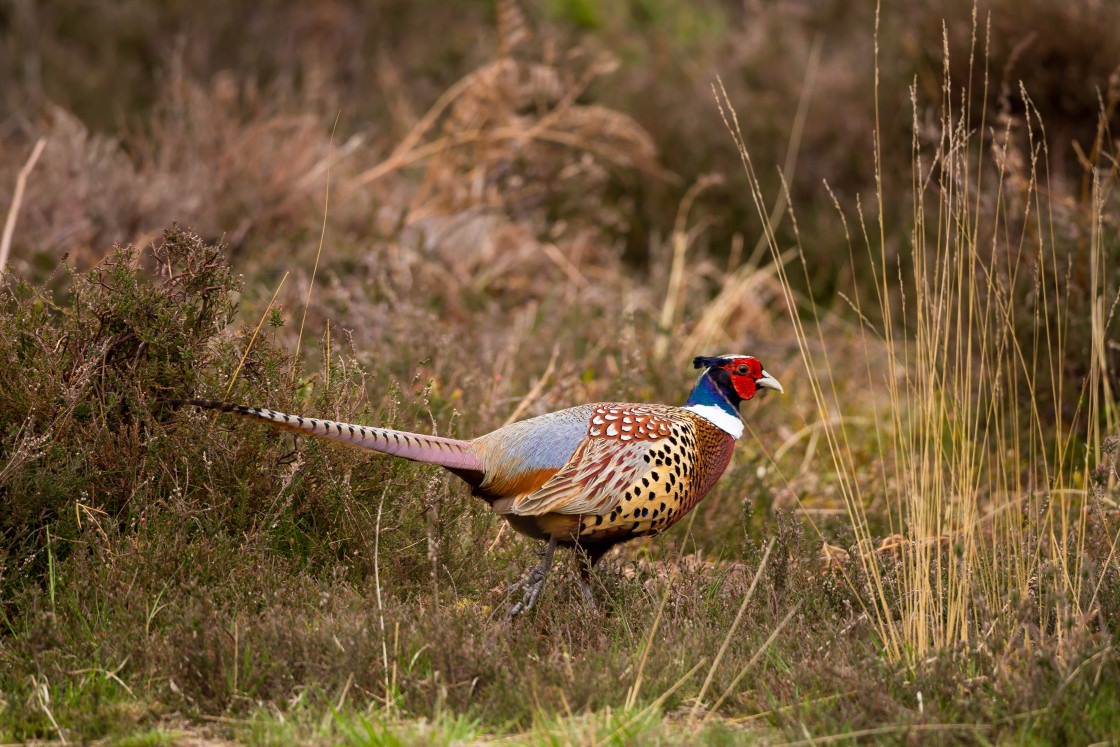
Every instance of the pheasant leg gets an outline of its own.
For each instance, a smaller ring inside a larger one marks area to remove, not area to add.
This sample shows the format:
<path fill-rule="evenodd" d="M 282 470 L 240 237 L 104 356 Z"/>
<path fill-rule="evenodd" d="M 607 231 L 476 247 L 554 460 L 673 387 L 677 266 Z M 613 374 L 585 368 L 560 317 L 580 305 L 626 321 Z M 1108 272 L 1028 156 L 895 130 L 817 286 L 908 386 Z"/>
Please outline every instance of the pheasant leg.
<path fill-rule="evenodd" d="M 577 548 L 580 556 L 577 561 L 579 566 L 579 587 L 584 604 L 593 612 L 598 612 L 598 608 L 595 602 L 591 582 L 591 572 L 593 564 L 602 556 L 603 552 L 585 548 Z"/>
<path fill-rule="evenodd" d="M 511 593 L 519 588 L 525 590 L 525 594 L 522 600 L 516 603 L 509 612 L 508 619 L 512 619 L 519 614 L 531 610 L 540 594 L 552 565 L 554 556 L 558 543 L 557 538 L 551 538 L 544 552 L 542 561 L 530 571 L 527 577 L 512 586 L 510 590 Z"/>

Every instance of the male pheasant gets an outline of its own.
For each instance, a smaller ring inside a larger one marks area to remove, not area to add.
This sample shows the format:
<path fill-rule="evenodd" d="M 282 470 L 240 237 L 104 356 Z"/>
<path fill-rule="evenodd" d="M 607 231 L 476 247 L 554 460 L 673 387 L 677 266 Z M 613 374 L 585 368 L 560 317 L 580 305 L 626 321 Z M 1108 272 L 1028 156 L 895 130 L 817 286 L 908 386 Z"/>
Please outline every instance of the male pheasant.
<path fill-rule="evenodd" d="M 417 461 L 441 465 L 471 484 L 473 494 L 482 498 L 518 532 L 548 542 L 542 562 L 520 584 L 526 597 L 515 605 L 509 616 L 531 608 L 540 593 L 558 545 L 580 547 L 586 554 L 583 593 L 589 594 L 585 573 L 616 543 L 665 531 L 690 511 L 716 483 L 729 463 L 733 447 L 745 428 L 737 407 L 764 388 L 783 391 L 778 381 L 767 373 L 755 358 L 743 355 L 694 358 L 694 366 L 702 371 L 684 407 L 655 404 L 605 403 L 583 405 L 517 422 L 470 441 L 444 438 L 283 414 L 267 409 L 203 400 L 172 401 L 233 413 L 289 429 Z"/>

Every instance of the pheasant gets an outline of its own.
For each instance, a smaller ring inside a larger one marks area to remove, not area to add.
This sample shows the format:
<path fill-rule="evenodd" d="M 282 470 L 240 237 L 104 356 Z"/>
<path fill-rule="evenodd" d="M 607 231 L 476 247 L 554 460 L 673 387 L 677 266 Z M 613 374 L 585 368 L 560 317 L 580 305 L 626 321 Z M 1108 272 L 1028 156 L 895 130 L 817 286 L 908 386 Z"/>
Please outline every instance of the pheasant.
<path fill-rule="evenodd" d="M 683 517 L 708 493 L 727 467 L 734 445 L 745 429 L 737 407 L 764 388 L 784 392 L 778 381 L 766 372 L 755 358 L 741 354 L 695 358 L 693 364 L 701 372 L 684 407 L 657 404 L 605 403 L 583 405 L 520 421 L 467 441 L 290 415 L 266 409 L 205 400 L 171 400 L 172 405 L 184 404 L 232 413 L 297 432 L 313 435 L 420 462 L 441 465 L 469 483 L 473 494 L 483 499 L 519 533 L 547 542 L 542 561 L 509 591 L 521 588 L 525 595 L 510 611 L 510 618 L 533 607 L 541 591 L 559 545 L 578 548 L 586 554 L 581 573 L 583 594 L 591 599 L 586 577 L 593 565 L 616 543 L 665 531 Z"/>

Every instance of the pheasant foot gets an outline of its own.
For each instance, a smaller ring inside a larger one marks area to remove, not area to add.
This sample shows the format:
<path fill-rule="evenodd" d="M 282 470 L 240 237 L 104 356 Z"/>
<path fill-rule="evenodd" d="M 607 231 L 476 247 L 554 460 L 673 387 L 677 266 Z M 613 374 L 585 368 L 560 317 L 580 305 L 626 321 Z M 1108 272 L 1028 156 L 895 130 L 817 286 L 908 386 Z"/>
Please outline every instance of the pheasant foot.
<path fill-rule="evenodd" d="M 551 538 L 544 552 L 542 561 L 530 570 L 526 577 L 511 586 L 508 593 L 512 593 L 519 589 L 525 590 L 524 597 L 511 608 L 507 619 L 512 619 L 522 612 L 526 612 L 532 609 L 543 588 L 546 579 L 552 565 L 555 552 L 558 542 L 556 538 Z"/>

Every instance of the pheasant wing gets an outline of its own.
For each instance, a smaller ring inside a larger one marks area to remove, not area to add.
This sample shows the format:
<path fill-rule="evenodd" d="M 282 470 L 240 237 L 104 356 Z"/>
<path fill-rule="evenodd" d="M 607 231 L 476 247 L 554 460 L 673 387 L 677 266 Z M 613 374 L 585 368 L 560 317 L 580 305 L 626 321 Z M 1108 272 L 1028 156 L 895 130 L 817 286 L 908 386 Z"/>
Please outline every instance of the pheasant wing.
<path fill-rule="evenodd" d="M 606 515 L 619 504 L 625 492 L 633 487 L 650 470 L 653 460 L 651 453 L 662 439 L 669 437 L 675 419 L 654 407 L 638 405 L 601 405 L 591 413 L 587 435 L 580 443 L 566 464 L 537 489 L 514 500 L 507 508 L 507 512 L 522 515 L 539 515 L 549 513 Z"/>
<path fill-rule="evenodd" d="M 548 513 L 605 515 L 620 503 L 624 493 L 649 470 L 648 455 L 654 445 L 648 440 L 624 444 L 601 437 L 588 437 L 580 444 L 570 462 L 536 490 L 513 502 L 509 509 L 510 513 L 522 515 L 539 515 Z"/>

